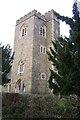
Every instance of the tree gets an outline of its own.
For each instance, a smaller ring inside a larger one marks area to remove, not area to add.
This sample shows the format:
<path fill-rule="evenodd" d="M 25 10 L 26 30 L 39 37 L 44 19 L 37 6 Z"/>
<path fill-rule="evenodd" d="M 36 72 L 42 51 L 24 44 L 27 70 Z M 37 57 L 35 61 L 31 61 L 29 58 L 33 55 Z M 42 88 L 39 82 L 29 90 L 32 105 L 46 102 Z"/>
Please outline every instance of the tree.
<path fill-rule="evenodd" d="M 80 95 L 80 20 L 79 13 L 76 1 L 73 5 L 73 11 L 72 9 L 73 14 L 73 17 L 71 18 L 63 16 L 59 15 L 61 14 L 55 13 L 57 16 L 57 18 L 63 21 L 70 26 L 69 38 L 65 37 L 63 38 L 64 37 L 59 37 L 57 40 L 53 41 L 52 42 L 52 43 L 54 47 L 54 49 L 53 50 L 50 46 L 50 52 L 48 52 L 48 55 L 49 59 L 53 64 L 53 65 L 56 70 L 54 70 L 50 69 L 50 73 L 49 84 L 50 89 L 53 89 L 53 93 L 58 94 L 64 95 L 68 95 L 73 94 Z M 56 81 L 54 82 L 53 83 L 53 78 Z"/>
<path fill-rule="evenodd" d="M 12 65 L 13 58 L 12 51 L 12 50 L 9 44 L 5 46 L 0 45 L 0 48 L 2 48 L 2 84 L 1 82 L 2 85 L 9 82 L 10 80 L 10 78 L 9 80 L 7 76 L 11 69 Z"/>

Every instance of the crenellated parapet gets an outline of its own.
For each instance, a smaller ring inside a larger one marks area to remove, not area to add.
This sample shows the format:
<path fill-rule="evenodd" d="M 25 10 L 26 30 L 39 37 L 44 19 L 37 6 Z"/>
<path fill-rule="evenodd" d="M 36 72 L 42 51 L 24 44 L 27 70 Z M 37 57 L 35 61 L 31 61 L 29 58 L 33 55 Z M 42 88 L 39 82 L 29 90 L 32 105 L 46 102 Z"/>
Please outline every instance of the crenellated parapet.
<path fill-rule="evenodd" d="M 56 15 L 55 14 L 56 10 L 55 12 L 52 8 L 51 10 L 45 13 L 45 17 L 46 21 L 48 21 L 54 19 L 55 19 Z"/>
<path fill-rule="evenodd" d="M 33 16 L 36 16 L 41 19 L 45 21 L 46 21 L 45 16 L 43 15 L 39 12 L 36 11 L 38 10 L 34 10 L 30 12 L 22 17 L 16 21 L 16 25 L 17 25 L 26 20 L 27 19 L 28 19 Z"/>

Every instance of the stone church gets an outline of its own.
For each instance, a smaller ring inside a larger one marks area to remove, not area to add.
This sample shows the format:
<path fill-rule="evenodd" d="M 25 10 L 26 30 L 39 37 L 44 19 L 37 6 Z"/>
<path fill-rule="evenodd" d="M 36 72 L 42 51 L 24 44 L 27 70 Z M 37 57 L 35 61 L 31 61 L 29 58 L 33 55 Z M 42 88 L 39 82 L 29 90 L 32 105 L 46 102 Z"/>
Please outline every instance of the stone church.
<path fill-rule="evenodd" d="M 14 58 L 12 68 L 11 88 L 11 92 L 21 93 L 19 92 L 21 91 L 25 93 L 29 93 L 36 94 L 40 93 L 41 94 L 45 94 L 50 93 L 49 84 L 48 86 L 49 72 L 49 68 L 51 67 L 51 63 L 48 60 L 47 50 L 48 51 L 49 51 L 49 47 L 53 45 L 52 44 L 51 41 L 57 39 L 57 38 L 60 34 L 60 25 L 59 21 L 55 15 L 54 12 L 54 10 L 51 10 L 47 12 L 43 15 L 35 10 L 34 10 L 22 17 L 16 21 L 15 31 L 14 46 Z"/>

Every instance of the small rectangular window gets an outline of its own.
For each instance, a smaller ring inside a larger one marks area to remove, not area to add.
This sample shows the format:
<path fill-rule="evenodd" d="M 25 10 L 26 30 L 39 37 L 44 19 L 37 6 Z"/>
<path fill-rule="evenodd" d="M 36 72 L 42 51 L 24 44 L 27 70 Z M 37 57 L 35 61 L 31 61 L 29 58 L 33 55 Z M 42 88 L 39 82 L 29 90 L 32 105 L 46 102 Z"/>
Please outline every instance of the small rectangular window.
<path fill-rule="evenodd" d="M 45 73 L 41 73 L 41 80 L 45 80 L 46 78 L 46 74 Z"/>
<path fill-rule="evenodd" d="M 40 46 L 40 53 L 43 53 L 43 48 L 44 47 Z"/>
<path fill-rule="evenodd" d="M 43 51 L 43 53 L 46 53 L 46 48 L 44 46 Z"/>
<path fill-rule="evenodd" d="M 41 45 L 40 48 L 40 53 L 46 54 L 46 47 L 45 47 Z"/>

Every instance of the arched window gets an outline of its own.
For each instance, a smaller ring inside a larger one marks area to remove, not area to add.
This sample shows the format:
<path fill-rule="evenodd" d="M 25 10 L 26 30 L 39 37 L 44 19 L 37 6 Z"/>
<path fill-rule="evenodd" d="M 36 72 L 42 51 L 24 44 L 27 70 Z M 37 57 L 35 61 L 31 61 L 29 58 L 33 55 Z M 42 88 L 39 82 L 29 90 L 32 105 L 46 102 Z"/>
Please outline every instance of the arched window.
<path fill-rule="evenodd" d="M 44 37 L 46 38 L 46 26 L 44 25 L 40 27 L 39 34 Z"/>
<path fill-rule="evenodd" d="M 45 36 L 45 29 L 43 27 L 43 36 Z"/>
<path fill-rule="evenodd" d="M 25 24 L 23 24 L 20 29 L 20 35 L 18 36 L 22 37 L 27 35 L 27 25 Z"/>
<path fill-rule="evenodd" d="M 24 63 L 22 62 L 20 62 L 18 68 L 18 73 L 23 73 L 24 71 Z"/>
<path fill-rule="evenodd" d="M 27 30 L 25 26 L 22 30 L 22 37 L 26 35 L 27 35 Z"/>
<path fill-rule="evenodd" d="M 42 37 L 42 31 L 43 31 L 41 26 L 40 30 L 40 34 Z"/>

